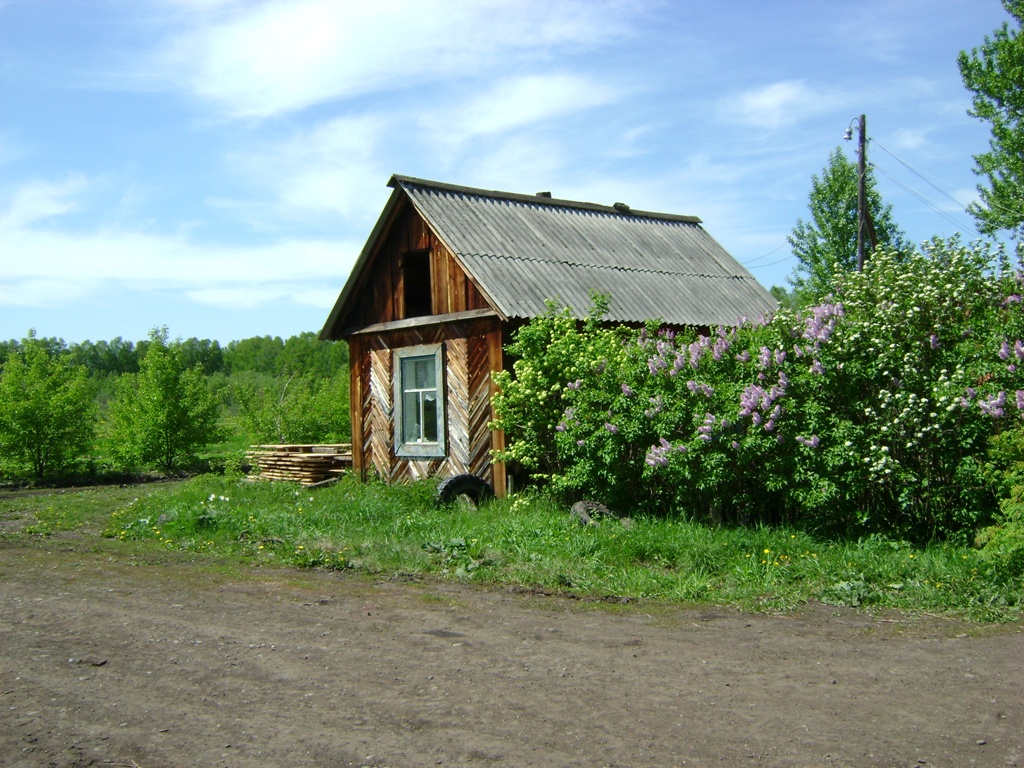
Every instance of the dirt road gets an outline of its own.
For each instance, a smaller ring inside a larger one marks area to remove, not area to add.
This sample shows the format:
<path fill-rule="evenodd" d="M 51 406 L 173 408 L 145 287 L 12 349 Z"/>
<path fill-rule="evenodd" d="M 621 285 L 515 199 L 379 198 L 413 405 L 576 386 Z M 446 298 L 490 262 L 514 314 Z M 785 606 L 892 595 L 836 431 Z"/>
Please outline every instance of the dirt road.
<path fill-rule="evenodd" d="M 116 544 L 78 533 L 45 541 L 23 536 L 0 537 L 0 764 L 7 766 L 478 766 L 937 766 L 1024 766 L 1024 634 L 1021 626 L 983 627 L 935 617 L 878 617 L 819 605 L 785 616 L 744 615 L 726 608 L 695 611 L 640 603 L 617 606 L 443 583 L 371 582 L 349 575 L 284 570 L 224 568 L 163 555 L 144 561 L 118 556 Z"/>

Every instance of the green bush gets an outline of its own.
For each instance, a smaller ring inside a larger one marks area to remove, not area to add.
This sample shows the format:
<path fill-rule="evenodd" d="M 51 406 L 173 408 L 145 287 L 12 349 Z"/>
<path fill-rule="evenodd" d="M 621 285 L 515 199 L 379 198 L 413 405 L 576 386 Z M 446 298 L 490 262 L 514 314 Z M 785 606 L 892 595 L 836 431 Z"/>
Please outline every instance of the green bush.
<path fill-rule="evenodd" d="M 65 355 L 49 353 L 43 341 L 30 332 L 15 351 L 9 354 L 0 370 L 0 468 L 19 477 L 29 475 L 37 481 L 66 470 L 85 456 L 94 440 L 97 412 L 93 390 L 88 381 L 85 367 L 75 364 Z"/>
<path fill-rule="evenodd" d="M 516 359 L 513 375 L 500 376 L 496 426 L 505 429 L 509 448 L 498 457 L 518 461 L 557 491 L 590 496 L 625 507 L 678 511 L 694 519 L 718 522 L 784 522 L 819 531 L 854 536 L 876 533 L 916 541 L 953 537 L 965 542 L 997 512 L 997 495 L 986 469 L 986 450 L 992 437 L 1020 422 L 1024 399 L 1024 340 L 1021 278 L 1000 249 L 984 245 L 965 247 L 953 240 L 932 242 L 918 255 L 877 252 L 864 272 L 847 275 L 827 302 L 803 311 L 780 309 L 773 317 L 704 333 L 602 328 L 595 316 L 581 326 L 555 308 L 520 330 L 508 352 Z"/>
<path fill-rule="evenodd" d="M 996 525 L 987 527 L 977 535 L 976 543 L 981 549 L 981 553 L 1000 581 L 1011 581 L 1024 579 L 1024 520 L 1006 520 Z"/>
<path fill-rule="evenodd" d="M 332 377 L 294 376 L 287 378 L 241 378 L 231 390 L 253 442 L 267 444 L 345 443 L 351 441 L 351 427 L 349 405 L 349 379 L 346 370 Z"/>
<path fill-rule="evenodd" d="M 117 383 L 115 401 L 111 404 L 112 436 L 112 452 L 119 465 L 128 468 L 156 466 L 165 471 L 179 468 L 182 463 L 193 458 L 197 450 L 219 439 L 220 404 L 211 393 L 208 380 L 198 365 L 191 368 L 185 366 L 181 341 L 168 342 L 167 328 L 153 330 L 137 374 L 122 374 Z"/>

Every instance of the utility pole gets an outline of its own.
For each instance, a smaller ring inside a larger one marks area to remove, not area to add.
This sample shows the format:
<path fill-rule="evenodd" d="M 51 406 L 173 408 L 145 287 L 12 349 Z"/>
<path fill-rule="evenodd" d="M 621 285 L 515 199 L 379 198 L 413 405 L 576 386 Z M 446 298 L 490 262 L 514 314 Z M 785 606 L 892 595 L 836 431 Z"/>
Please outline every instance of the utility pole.
<path fill-rule="evenodd" d="M 863 271 L 865 263 L 865 237 L 867 233 L 867 223 L 868 215 L 866 195 L 866 116 L 862 114 L 859 119 L 858 205 L 857 254 L 858 271 Z"/>
<path fill-rule="evenodd" d="M 858 271 L 863 271 L 865 260 L 865 238 L 870 234 L 871 230 L 868 223 L 870 214 L 867 207 L 866 190 L 866 115 L 861 115 L 858 121 L 858 186 L 857 209 L 857 231 L 856 244 L 857 266 Z M 844 136 L 845 140 L 852 140 L 852 121 Z M 875 244 L 873 235 L 871 235 L 873 247 Z"/>

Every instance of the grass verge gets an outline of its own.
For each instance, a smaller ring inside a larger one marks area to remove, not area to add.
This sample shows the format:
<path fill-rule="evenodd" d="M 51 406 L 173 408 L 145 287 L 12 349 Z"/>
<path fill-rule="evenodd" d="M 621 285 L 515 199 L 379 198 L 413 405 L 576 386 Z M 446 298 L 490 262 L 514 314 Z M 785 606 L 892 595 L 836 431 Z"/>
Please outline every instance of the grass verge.
<path fill-rule="evenodd" d="M 734 605 L 746 610 L 785 610 L 812 600 L 857 607 L 879 607 L 946 613 L 983 621 L 1009 621 L 1019 616 L 1024 588 L 1021 578 L 1010 578 L 975 549 L 942 545 L 916 549 L 905 543 L 878 538 L 849 542 L 819 541 L 801 531 L 782 528 L 713 528 L 680 520 L 635 517 L 628 527 L 611 518 L 596 526 L 582 526 L 550 500 L 536 495 L 496 501 L 476 511 L 459 507 L 435 508 L 432 483 L 393 487 L 349 480 L 315 491 L 284 483 L 252 483 L 239 478 L 205 476 L 123 497 L 103 523 L 105 536 L 170 550 L 235 557 L 251 563 L 348 570 L 407 577 L 430 575 L 468 582 L 511 584 L 592 598 L 647 598 L 677 602 Z M 35 511 L 37 522 L 24 531 L 45 534 L 89 518 L 89 500 L 73 501 L 64 493 Z"/>
<path fill-rule="evenodd" d="M 259 564 L 345 570 L 402 577 L 430 576 L 467 582 L 513 585 L 594 599 L 654 599 L 681 603 L 733 605 L 746 610 L 785 610 L 813 600 L 845 606 L 936 612 L 985 621 L 1008 621 L 1020 617 L 1024 580 L 994 563 L 979 550 L 948 545 L 914 548 L 904 542 L 873 538 L 852 542 L 820 541 L 801 531 L 782 528 L 719 528 L 657 517 L 634 517 L 628 527 L 610 518 L 595 526 L 583 526 L 542 495 L 495 501 L 477 510 L 458 507 L 435 508 L 432 483 L 393 487 L 349 480 L 316 491 L 285 483 L 252 483 L 237 477 L 205 476 L 190 480 L 134 486 L 23 492 L 0 497 L 0 536 L 52 536 L 75 528 L 106 535 L 115 551 L 118 542 L 133 542 L 132 556 L 145 552 Z"/>

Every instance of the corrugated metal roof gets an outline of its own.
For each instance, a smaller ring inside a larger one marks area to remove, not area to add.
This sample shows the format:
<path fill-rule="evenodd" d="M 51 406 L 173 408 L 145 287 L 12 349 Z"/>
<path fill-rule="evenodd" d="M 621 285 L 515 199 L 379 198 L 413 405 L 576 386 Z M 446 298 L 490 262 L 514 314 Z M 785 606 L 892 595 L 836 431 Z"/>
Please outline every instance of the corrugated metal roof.
<path fill-rule="evenodd" d="M 543 313 L 550 298 L 570 306 L 579 318 L 587 315 L 593 291 L 611 294 L 608 320 L 615 322 L 641 322 L 653 318 L 677 326 L 731 325 L 743 318 L 758 317 L 776 308 L 775 299 L 703 229 L 697 217 L 624 210 L 618 207 L 469 188 L 395 175 L 390 183 L 404 191 L 425 220 L 505 317 L 527 319 Z"/>

